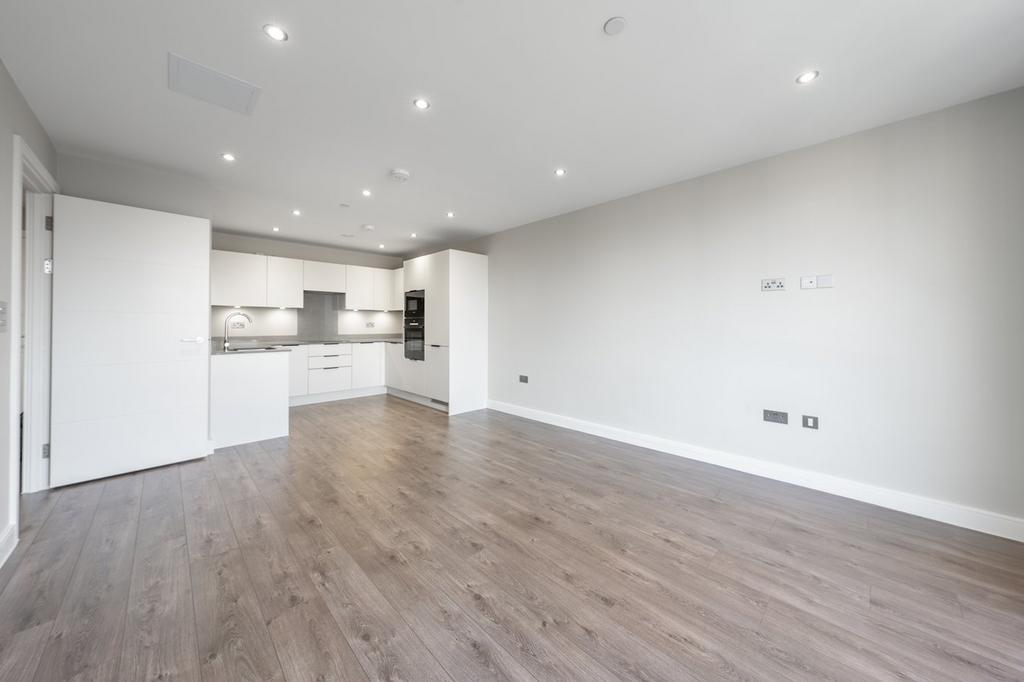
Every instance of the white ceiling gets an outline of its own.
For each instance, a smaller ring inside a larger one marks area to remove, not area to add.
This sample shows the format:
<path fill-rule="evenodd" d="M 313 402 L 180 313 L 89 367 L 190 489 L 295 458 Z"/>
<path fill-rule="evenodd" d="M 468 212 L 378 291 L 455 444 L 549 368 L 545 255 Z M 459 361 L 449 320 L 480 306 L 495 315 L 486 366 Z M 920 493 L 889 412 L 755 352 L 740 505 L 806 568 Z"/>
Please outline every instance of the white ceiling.
<path fill-rule="evenodd" d="M 0 0 L 0 56 L 59 149 L 123 158 L 188 172 L 207 180 L 215 190 L 214 225 L 236 231 L 375 251 L 379 241 L 395 254 L 496 231 L 1008 89 L 1024 84 L 1024 3 L 1019 0 L 644 0 L 313 0 L 175 0 L 171 2 L 128 0 Z M 253 115 L 239 115 L 167 90 L 168 51 L 264 88 Z M 260 30 L 269 21 L 286 26 L 291 40 L 274 44 Z M 606 37 L 601 24 L 615 14 L 628 18 L 625 33 Z M 808 68 L 820 69 L 823 77 L 811 86 L 796 86 L 793 78 Z M 413 180 L 400 186 L 386 177 L 392 167 L 408 168 Z M 415 96 L 426 96 L 434 105 L 425 113 L 411 107 Z M 227 149 L 239 156 L 232 166 L 218 158 Z M 374 236 L 358 229 L 365 222 L 378 226 Z M 563 179 L 552 174 L 559 165 L 570 171 Z M 369 200 L 359 194 L 364 186 L 375 192 Z"/>

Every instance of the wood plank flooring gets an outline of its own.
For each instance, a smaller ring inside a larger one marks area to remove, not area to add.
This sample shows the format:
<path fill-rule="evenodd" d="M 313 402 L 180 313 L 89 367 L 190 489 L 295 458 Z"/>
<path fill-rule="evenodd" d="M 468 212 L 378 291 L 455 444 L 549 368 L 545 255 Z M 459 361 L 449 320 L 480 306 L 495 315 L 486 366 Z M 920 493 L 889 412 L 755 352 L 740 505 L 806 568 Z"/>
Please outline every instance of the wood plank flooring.
<path fill-rule="evenodd" d="M 1024 545 L 815 492 L 488 411 L 451 418 L 393 397 L 375 397 L 292 409 L 290 438 L 219 451 L 211 458 L 23 497 L 22 541 L 0 573 L 0 680 L 180 680 L 210 681 L 391 680 L 1024 680 Z"/>

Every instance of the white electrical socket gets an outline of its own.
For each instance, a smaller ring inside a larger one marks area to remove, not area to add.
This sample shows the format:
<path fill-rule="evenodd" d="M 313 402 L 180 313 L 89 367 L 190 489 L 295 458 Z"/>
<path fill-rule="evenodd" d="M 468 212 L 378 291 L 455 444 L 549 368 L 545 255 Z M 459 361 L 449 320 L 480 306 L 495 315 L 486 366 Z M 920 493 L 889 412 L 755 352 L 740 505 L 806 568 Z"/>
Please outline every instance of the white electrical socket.
<path fill-rule="evenodd" d="M 818 287 L 817 276 L 802 276 L 800 280 L 800 285 L 801 289 L 815 289 Z"/>
<path fill-rule="evenodd" d="M 767 292 L 768 291 L 778 291 L 785 290 L 785 278 L 770 278 L 761 280 L 761 291 Z"/>

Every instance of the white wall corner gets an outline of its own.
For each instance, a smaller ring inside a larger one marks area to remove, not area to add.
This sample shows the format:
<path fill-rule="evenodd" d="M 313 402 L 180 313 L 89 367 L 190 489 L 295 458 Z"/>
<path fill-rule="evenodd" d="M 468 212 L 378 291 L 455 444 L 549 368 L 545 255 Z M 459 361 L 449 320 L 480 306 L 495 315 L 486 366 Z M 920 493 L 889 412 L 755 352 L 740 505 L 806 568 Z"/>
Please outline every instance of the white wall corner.
<path fill-rule="evenodd" d="M 0 534 L 0 568 L 4 565 L 13 552 L 18 542 L 18 535 L 15 523 L 9 523 Z"/>
<path fill-rule="evenodd" d="M 982 509 L 886 488 L 809 470 L 741 455 L 688 444 L 677 441 L 591 422 L 501 401 L 488 400 L 489 409 L 637 446 L 642 447 L 808 488 L 985 533 L 1024 542 L 1024 519 Z"/>

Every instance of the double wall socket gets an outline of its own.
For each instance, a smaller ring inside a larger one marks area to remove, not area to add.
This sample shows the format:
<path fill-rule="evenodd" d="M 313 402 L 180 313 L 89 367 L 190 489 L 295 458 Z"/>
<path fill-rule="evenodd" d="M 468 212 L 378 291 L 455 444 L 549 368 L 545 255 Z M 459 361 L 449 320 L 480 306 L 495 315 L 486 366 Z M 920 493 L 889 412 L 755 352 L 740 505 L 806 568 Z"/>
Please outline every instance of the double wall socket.
<path fill-rule="evenodd" d="M 788 413 L 786 412 L 770 410 L 763 410 L 763 421 L 784 424 L 788 424 Z"/>
<path fill-rule="evenodd" d="M 769 278 L 761 280 L 761 291 L 778 291 L 785 290 L 785 278 Z"/>

